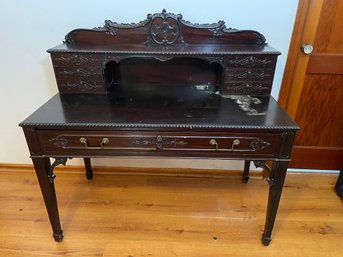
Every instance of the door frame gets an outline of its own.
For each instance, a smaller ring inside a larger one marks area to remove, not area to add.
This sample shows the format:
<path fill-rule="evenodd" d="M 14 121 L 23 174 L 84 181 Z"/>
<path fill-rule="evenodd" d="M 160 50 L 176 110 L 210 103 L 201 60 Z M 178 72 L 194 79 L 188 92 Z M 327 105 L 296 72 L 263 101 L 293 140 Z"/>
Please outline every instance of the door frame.
<path fill-rule="evenodd" d="M 302 73 L 296 71 L 306 71 L 309 59 L 309 55 L 305 55 L 301 50 L 300 46 L 305 43 L 313 45 L 316 35 L 317 28 L 323 3 L 324 0 L 299 0 L 297 12 L 294 25 L 284 73 L 280 90 L 278 101 L 279 103 L 294 120 L 295 118 L 301 95 L 305 78 L 306 72 Z"/>
<path fill-rule="evenodd" d="M 308 66 L 310 58 L 310 55 L 304 54 L 301 48 L 302 44 L 306 44 L 315 45 L 316 36 L 319 22 L 325 0 L 299 0 L 297 12 L 292 35 L 287 59 L 278 100 L 279 103 L 294 120 L 296 117 L 304 86 L 305 79 L 308 72 Z M 339 163 L 331 160 L 342 160 L 343 152 L 342 150 L 336 147 L 319 147 L 314 148 L 310 146 L 296 145 L 295 142 L 292 152 L 296 156 L 293 161 L 290 162 L 290 167 L 311 169 L 309 168 L 330 169 L 338 169 Z M 302 163 L 311 163 L 311 167 L 304 167 Z M 311 58 L 315 55 L 314 53 Z"/>

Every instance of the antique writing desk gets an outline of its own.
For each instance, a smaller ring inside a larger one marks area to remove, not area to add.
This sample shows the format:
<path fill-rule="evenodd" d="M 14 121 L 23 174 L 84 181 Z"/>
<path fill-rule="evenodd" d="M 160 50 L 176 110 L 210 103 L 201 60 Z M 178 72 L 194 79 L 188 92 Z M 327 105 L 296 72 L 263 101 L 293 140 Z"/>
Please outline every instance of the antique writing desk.
<path fill-rule="evenodd" d="M 55 193 L 53 168 L 59 164 L 65 164 L 67 158 L 84 157 L 87 177 L 91 180 L 92 174 L 90 157 L 139 156 L 161 156 L 165 157 L 235 159 L 246 160 L 242 180 L 247 183 L 250 161 L 254 161 L 255 165 L 263 167 L 268 171 L 269 195 L 266 220 L 262 241 L 264 245 L 269 245 L 295 133 L 298 127 L 278 105 L 270 94 L 278 52 L 267 45 L 263 35 L 255 31 L 242 31 L 226 28 L 223 21 L 213 24 L 193 24 L 182 19 L 180 15 L 163 12 L 149 16 L 142 23 L 120 24 L 106 20 L 103 27 L 91 29 L 76 29 L 67 34 L 64 43 L 48 51 L 51 55 L 59 92 L 28 118 L 20 124 L 24 131 L 49 216 L 55 240 L 60 242 L 63 237 Z M 264 164 L 269 160 L 273 162 L 271 170 Z M 55 162 L 50 165 L 50 158 L 55 158 Z"/>

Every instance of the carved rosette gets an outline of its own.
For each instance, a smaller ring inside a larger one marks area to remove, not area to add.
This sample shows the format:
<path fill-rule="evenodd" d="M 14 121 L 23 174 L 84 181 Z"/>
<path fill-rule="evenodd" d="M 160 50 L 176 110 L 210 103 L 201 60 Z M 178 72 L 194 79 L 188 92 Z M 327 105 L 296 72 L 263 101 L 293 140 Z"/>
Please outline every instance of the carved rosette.
<path fill-rule="evenodd" d="M 145 44 L 149 46 L 152 45 L 161 45 L 165 46 L 172 45 L 188 45 L 184 41 L 180 32 L 180 28 L 178 20 L 183 16 L 179 15 L 181 14 L 177 15 L 171 13 L 167 13 L 165 9 L 163 9 L 162 12 L 163 13 L 151 15 L 150 34 Z"/>
<path fill-rule="evenodd" d="M 53 138 L 49 138 L 51 139 L 47 140 L 57 147 L 62 148 L 66 147 L 68 143 L 68 141 L 66 137 L 64 136 L 59 135 Z"/>
<path fill-rule="evenodd" d="M 251 148 L 251 149 L 255 150 L 254 151 L 263 149 L 272 144 L 270 144 L 270 143 L 263 140 L 259 138 L 254 139 L 250 144 Z"/>

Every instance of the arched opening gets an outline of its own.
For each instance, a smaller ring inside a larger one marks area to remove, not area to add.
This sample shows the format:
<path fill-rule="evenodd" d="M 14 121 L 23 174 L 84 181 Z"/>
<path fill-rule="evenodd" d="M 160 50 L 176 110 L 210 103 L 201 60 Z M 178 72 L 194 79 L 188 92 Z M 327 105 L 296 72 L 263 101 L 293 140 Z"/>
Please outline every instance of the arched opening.
<path fill-rule="evenodd" d="M 153 58 L 146 58 L 140 57 L 138 58 L 130 58 L 124 59 L 118 62 L 114 61 L 109 61 L 105 66 L 106 85 L 108 93 L 117 98 L 127 98 L 154 99 L 158 98 L 163 99 L 182 99 L 182 101 L 190 101 L 193 99 L 202 98 L 213 94 L 219 90 L 223 67 L 218 63 L 210 63 L 205 60 L 197 58 L 189 58 L 181 57 L 163 61 Z"/>

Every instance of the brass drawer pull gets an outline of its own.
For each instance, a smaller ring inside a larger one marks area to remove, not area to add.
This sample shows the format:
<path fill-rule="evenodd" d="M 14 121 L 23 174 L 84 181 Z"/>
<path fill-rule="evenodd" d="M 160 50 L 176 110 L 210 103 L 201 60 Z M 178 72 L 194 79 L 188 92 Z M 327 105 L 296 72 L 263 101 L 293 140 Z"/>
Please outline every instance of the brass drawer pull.
<path fill-rule="evenodd" d="M 215 140 L 217 139 L 211 139 L 209 142 L 209 144 L 215 146 L 215 150 L 220 151 L 232 151 L 237 150 L 233 148 L 236 148 L 234 147 L 240 145 L 240 140 L 238 139 L 234 139 L 232 143 L 231 148 L 227 149 L 223 149 L 219 148 L 219 145 L 217 141 Z"/>
<path fill-rule="evenodd" d="M 106 144 L 110 143 L 109 142 L 109 139 L 105 137 L 104 139 L 103 137 L 99 147 L 94 146 L 96 147 L 94 147 L 88 146 L 87 139 L 83 137 L 82 136 L 79 140 L 81 144 L 82 144 L 86 147 L 84 148 L 91 149 L 104 149 Z"/>

